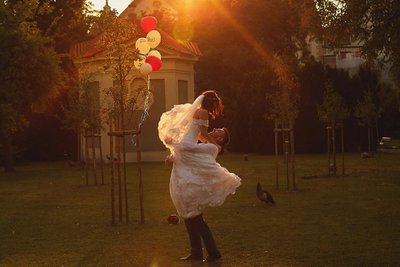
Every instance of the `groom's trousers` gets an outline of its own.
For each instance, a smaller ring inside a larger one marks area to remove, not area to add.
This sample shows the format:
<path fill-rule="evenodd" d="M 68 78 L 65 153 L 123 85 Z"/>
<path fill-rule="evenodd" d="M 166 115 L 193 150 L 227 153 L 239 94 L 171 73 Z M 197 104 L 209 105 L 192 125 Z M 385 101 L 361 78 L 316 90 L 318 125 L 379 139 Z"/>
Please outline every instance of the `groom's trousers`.
<path fill-rule="evenodd" d="M 202 256 L 202 246 L 201 239 L 203 239 L 205 248 L 206 248 L 209 257 L 218 257 L 220 254 L 216 246 L 216 244 L 211 232 L 207 224 L 204 220 L 202 214 L 197 216 L 189 219 L 184 219 L 185 225 L 188 232 L 191 248 L 191 255 L 196 256 Z"/>

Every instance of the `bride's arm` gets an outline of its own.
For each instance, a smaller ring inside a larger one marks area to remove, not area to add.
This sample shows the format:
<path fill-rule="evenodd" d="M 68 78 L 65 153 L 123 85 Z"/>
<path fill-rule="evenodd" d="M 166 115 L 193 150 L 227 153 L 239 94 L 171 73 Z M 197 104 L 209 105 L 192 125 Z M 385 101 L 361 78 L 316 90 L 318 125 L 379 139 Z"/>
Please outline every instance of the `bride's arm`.
<path fill-rule="evenodd" d="M 220 153 L 221 149 L 221 146 L 216 142 L 215 138 L 211 136 L 208 132 L 208 125 L 201 125 L 200 128 L 200 133 L 198 138 L 201 142 L 205 143 L 209 143 L 214 144 L 217 148 Z M 197 110 L 194 116 L 194 118 L 199 119 L 204 121 L 208 121 L 208 111 L 204 109 L 200 109 L 198 110 Z"/>
<path fill-rule="evenodd" d="M 200 135 L 199 137 L 200 141 L 205 142 L 212 143 L 216 145 L 217 145 L 216 140 L 207 132 L 208 128 L 207 126 L 203 125 L 201 125 L 200 128 Z M 195 114 L 195 118 L 202 120 L 208 120 L 208 114 L 207 110 L 203 109 L 198 109 Z"/>

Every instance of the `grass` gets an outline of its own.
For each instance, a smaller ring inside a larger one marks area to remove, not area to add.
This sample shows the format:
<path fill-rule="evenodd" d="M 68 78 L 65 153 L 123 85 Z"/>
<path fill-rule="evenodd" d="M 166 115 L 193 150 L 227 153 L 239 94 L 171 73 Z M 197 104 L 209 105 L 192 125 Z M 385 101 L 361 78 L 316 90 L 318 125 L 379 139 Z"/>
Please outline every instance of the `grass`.
<path fill-rule="evenodd" d="M 275 162 L 273 156 L 249 155 L 249 161 L 244 161 L 242 155 L 229 153 L 219 158 L 220 164 L 241 176 L 242 185 L 234 196 L 229 196 L 221 207 L 206 210 L 204 214 L 224 257 L 214 266 L 400 266 L 400 211 L 398 207 L 400 198 L 400 154 L 375 154 L 374 158 L 361 159 L 360 154 L 346 154 L 346 176 L 330 177 L 325 176 L 327 161 L 325 155 L 300 155 L 296 157 L 297 192 L 286 190 L 286 176 L 281 172 L 281 190 L 275 188 Z M 130 223 L 111 226 L 109 168 L 105 171 L 107 184 L 103 186 L 85 186 L 82 169 L 67 167 L 63 162 L 53 163 L 35 163 L 18 166 L 17 173 L 0 173 L 0 266 L 209 266 L 201 263 L 184 263 L 177 260 L 188 253 L 187 235 L 183 223 L 176 225 L 167 224 L 166 217 L 175 211 L 169 196 L 168 187 L 170 170 L 161 163 L 143 163 L 145 224 L 139 224 L 137 167 L 133 164 L 128 165 Z M 275 207 L 264 205 L 255 197 L 255 186 L 259 177 L 264 188 L 272 193 L 277 203 Z M 315 179 L 304 179 L 300 177 L 312 177 Z"/>

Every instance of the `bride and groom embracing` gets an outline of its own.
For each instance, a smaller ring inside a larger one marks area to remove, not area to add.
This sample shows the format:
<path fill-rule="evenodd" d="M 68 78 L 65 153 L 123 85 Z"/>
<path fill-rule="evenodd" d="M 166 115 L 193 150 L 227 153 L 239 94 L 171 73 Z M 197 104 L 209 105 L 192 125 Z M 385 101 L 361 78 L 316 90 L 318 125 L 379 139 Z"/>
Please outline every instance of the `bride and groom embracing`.
<path fill-rule="evenodd" d="M 217 128 L 208 133 L 209 117 L 214 119 L 222 115 L 223 105 L 221 99 L 215 91 L 205 91 L 191 104 L 176 105 L 169 111 L 162 114 L 158 125 L 159 137 L 166 147 L 170 150 L 170 154 L 165 161 L 173 163 L 169 186 L 171 198 L 178 213 L 184 220 L 188 234 L 191 248 L 190 254 L 180 260 L 202 260 L 206 262 L 217 261 L 221 256 L 211 232 L 202 215 L 203 211 L 206 207 L 213 207 L 221 205 L 229 194 L 234 194 L 236 189 L 241 183 L 241 179 L 216 162 L 216 158 L 223 146 L 229 142 L 229 131 L 225 128 Z M 202 241 L 203 240 L 208 256 L 203 260 Z"/>

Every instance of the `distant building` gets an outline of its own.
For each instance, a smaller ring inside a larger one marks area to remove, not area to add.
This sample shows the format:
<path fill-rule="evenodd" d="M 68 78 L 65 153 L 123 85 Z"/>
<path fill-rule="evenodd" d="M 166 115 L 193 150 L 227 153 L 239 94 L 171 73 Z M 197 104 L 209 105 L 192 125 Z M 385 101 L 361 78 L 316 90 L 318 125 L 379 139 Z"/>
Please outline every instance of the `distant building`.
<path fill-rule="evenodd" d="M 179 42 L 165 32 L 158 28 L 157 29 L 161 34 L 161 42 L 157 49 L 162 55 L 163 66 L 159 71 L 150 73 L 151 80 L 150 83 L 151 89 L 154 94 L 154 101 L 150 109 L 150 115 L 143 124 L 141 130 L 141 148 L 143 161 L 156 161 L 163 160 L 166 153 L 166 149 L 159 139 L 157 128 L 160 115 L 167 110 L 171 109 L 175 104 L 191 102 L 194 98 L 194 64 L 202 54 L 196 44 L 192 42 Z M 107 51 L 96 46 L 97 41 L 99 37 L 73 45 L 70 49 L 70 57 L 74 62 L 80 73 L 87 72 L 91 72 L 91 88 L 100 105 L 105 102 L 106 96 L 104 92 L 106 89 L 112 87 L 114 82 L 110 71 L 104 71 L 103 67 L 106 61 Z M 136 0 L 131 3 L 120 15 L 121 18 L 140 17 L 142 10 L 161 5 L 163 1 L 148 1 L 144 0 L 140 1 Z M 136 69 L 128 78 L 128 84 L 129 90 L 134 90 L 136 86 L 146 83 L 146 79 Z M 104 125 L 105 130 L 101 132 L 101 141 L 103 154 L 109 155 L 110 147 L 109 137 L 107 136 L 108 126 Z M 129 136 L 126 139 L 127 161 L 131 162 L 136 161 L 136 155 L 135 148 Z M 136 125 L 135 121 L 141 114 L 143 110 L 138 110 L 125 122 L 127 125 L 126 129 L 135 129 Z M 138 38 L 144 36 L 132 36 L 133 44 Z M 109 7 L 107 2 L 105 9 Z"/>
<path fill-rule="evenodd" d="M 347 44 L 342 45 L 333 47 L 323 43 L 312 40 L 308 42 L 310 51 L 315 60 L 333 68 L 342 69 L 346 70 L 351 76 L 355 75 L 358 71 L 360 67 L 365 61 L 362 55 L 361 49 L 363 45 L 358 42 L 350 42 Z"/>

